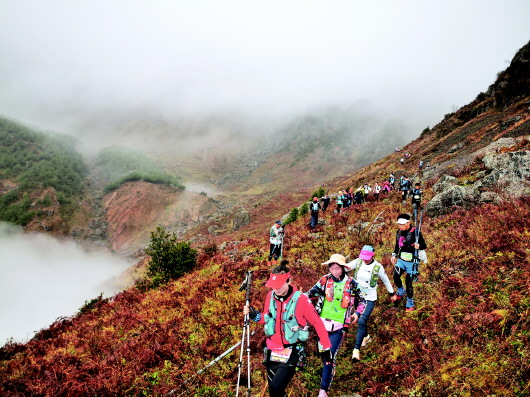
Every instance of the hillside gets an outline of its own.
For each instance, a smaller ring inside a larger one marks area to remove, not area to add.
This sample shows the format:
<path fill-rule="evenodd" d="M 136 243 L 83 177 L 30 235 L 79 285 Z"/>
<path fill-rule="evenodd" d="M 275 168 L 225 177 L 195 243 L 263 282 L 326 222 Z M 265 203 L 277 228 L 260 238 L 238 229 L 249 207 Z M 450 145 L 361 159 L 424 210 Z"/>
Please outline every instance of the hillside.
<path fill-rule="evenodd" d="M 428 204 L 422 227 L 428 246 L 429 263 L 420 265 L 420 278 L 415 285 L 416 311 L 405 314 L 403 306 L 391 304 L 382 288 L 368 329 L 374 340 L 363 351 L 360 363 L 350 362 L 353 337 L 346 338 L 338 358 L 338 369 L 330 395 L 397 396 L 530 396 L 530 262 L 530 165 L 530 43 L 520 50 L 506 71 L 500 74 L 498 80 L 473 102 L 451 114 L 402 149 L 412 156 L 400 165 L 401 153 L 393 153 L 357 171 L 327 182 L 330 192 L 386 179 L 390 172 L 405 174 L 422 183 Z M 232 353 L 200 375 L 195 374 L 241 339 L 244 294 L 238 290 L 246 271 L 253 270 L 254 279 L 251 302 L 260 309 L 266 291 L 264 284 L 269 274 L 267 232 L 271 222 L 282 214 L 282 207 L 290 208 L 300 205 L 313 192 L 311 188 L 291 196 L 279 195 L 259 201 L 262 217 L 222 237 L 216 253 L 202 247 L 196 271 L 155 290 L 145 291 L 134 286 L 110 299 L 91 300 L 76 316 L 60 319 L 25 344 L 10 342 L 0 349 L 0 394 L 8 396 L 25 395 L 57 396 L 64 395 L 134 395 L 235 396 L 238 354 Z M 322 217 L 323 223 L 314 234 L 307 229 L 307 216 L 287 226 L 284 255 L 290 262 L 295 284 L 306 291 L 325 273 L 321 263 L 336 251 L 354 258 L 363 244 L 370 243 L 376 247 L 376 257 L 391 274 L 390 254 L 394 244 L 396 215 L 411 208 L 401 204 L 399 192 L 394 192 L 377 201 L 371 199 L 338 214 L 329 211 Z M 320 365 L 314 342 L 308 344 L 311 355 L 307 369 L 297 374 L 289 386 L 290 396 L 311 396 L 318 390 Z M 262 360 L 263 327 L 252 325 L 252 385 L 253 395 L 259 395 L 265 384 Z M 420 172 L 417 164 L 421 158 L 431 166 Z"/>

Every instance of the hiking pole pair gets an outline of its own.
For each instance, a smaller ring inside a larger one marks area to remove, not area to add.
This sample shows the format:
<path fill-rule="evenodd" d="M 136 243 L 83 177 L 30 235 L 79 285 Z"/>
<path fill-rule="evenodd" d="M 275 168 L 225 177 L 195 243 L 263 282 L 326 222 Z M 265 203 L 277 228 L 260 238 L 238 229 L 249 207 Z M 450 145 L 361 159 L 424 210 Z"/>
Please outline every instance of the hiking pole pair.
<path fill-rule="evenodd" d="M 419 240 L 420 233 L 423 213 L 425 211 L 421 211 L 419 220 L 419 224 L 418 222 L 417 209 L 415 206 L 414 210 L 415 226 L 415 244 L 418 244 Z M 419 273 L 419 250 L 415 248 L 415 250 L 412 275 L 412 281 L 417 281 Z"/>
<path fill-rule="evenodd" d="M 238 368 L 238 376 L 236 390 L 236 397 L 240 396 L 239 395 L 239 389 L 242 369 L 243 363 L 243 356 L 245 347 L 246 345 L 247 357 L 247 397 L 251 397 L 251 377 L 250 354 L 250 317 L 248 313 L 244 316 L 244 323 L 241 342 L 239 344 L 241 345 L 239 361 Z M 245 279 L 241 285 L 238 291 L 246 290 L 245 305 L 246 306 L 250 307 L 250 292 L 252 275 L 253 271 L 247 271 Z"/>
<path fill-rule="evenodd" d="M 186 386 L 199 375 L 205 372 L 209 368 L 218 362 L 223 358 L 233 351 L 243 342 L 239 341 L 224 352 L 220 355 L 215 358 L 211 361 L 204 367 L 198 371 L 190 378 L 183 383 L 182 386 Z M 167 395 L 170 396 L 174 396 L 177 390 L 175 389 L 170 391 Z M 181 396 L 188 393 L 188 391 L 185 391 L 180 394 L 177 397 Z M 252 337 L 255 333 L 254 331 L 250 334 Z"/>

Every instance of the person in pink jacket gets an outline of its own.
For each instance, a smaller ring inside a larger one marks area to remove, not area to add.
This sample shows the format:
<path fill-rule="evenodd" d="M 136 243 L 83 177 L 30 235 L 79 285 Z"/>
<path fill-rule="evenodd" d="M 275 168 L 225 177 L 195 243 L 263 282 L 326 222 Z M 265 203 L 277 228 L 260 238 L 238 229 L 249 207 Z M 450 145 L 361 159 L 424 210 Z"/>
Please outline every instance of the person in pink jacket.
<path fill-rule="evenodd" d="M 267 375 L 269 386 L 269 396 L 274 397 L 286 397 L 285 389 L 295 374 L 297 367 L 304 367 L 306 354 L 304 345 L 309 336 L 308 324 L 313 326 L 317 333 L 322 349 L 321 355 L 325 362 L 332 363 L 331 350 L 331 344 L 325 327 L 308 297 L 291 284 L 291 275 L 287 265 L 289 261 L 283 260 L 280 265 L 274 268 L 266 285 L 272 290 L 267 294 L 262 313 L 246 305 L 243 310 L 244 315 L 248 314 L 251 320 L 264 324 L 266 339 L 266 346 L 264 354 L 264 364 L 267 370 Z"/>

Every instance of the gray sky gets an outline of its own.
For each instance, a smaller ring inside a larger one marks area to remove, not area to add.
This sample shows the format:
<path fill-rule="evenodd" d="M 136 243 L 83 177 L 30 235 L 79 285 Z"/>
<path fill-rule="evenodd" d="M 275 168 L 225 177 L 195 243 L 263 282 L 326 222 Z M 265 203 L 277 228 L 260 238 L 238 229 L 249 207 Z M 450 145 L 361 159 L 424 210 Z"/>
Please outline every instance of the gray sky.
<path fill-rule="evenodd" d="M 382 111 L 416 117 L 426 117 L 436 123 L 455 106 L 465 105 L 494 82 L 497 72 L 505 69 L 515 53 L 530 39 L 530 0 L 460 0 L 368 1 L 364 0 L 288 1 L 200 1 L 130 1 L 0 0 L 0 114 L 42 127 L 59 130 L 76 123 L 76 117 L 105 112 L 126 112 L 144 108 L 156 109 L 166 114 L 235 111 L 265 117 L 297 113 L 323 106 L 349 106 L 357 101 L 368 101 Z"/>

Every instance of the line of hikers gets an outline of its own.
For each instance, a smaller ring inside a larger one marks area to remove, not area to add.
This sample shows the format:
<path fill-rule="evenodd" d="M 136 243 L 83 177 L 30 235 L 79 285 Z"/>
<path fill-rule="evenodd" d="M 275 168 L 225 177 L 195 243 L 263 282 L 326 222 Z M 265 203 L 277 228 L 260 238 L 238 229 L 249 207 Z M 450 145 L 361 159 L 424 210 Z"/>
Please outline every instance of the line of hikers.
<path fill-rule="evenodd" d="M 305 343 L 309 337 L 308 324 L 315 329 L 319 340 L 318 345 L 323 367 L 322 371 L 319 397 L 327 397 L 336 370 L 337 356 L 345 335 L 352 326 L 357 325 L 352 360 L 360 361 L 360 349 L 370 341 L 367 326 L 378 297 L 377 288 L 378 280 L 382 280 L 392 302 L 398 302 L 406 297 L 406 313 L 415 310 L 413 283 L 419 274 L 419 262 L 427 262 L 425 251 L 427 247 L 421 231 L 421 217 L 413 227 L 410 214 L 400 214 L 396 221 L 397 229 L 391 262 L 394 266 L 393 279 L 398 291 L 394 290 L 382 264 L 375 260 L 375 248 L 370 245 L 363 246 L 357 258 L 348 263 L 342 254 L 334 254 L 322 264 L 327 272 L 304 294 L 292 284 L 292 275 L 288 267 L 288 261 L 282 260 L 279 266 L 274 267 L 266 284 L 270 290 L 265 299 L 262 311 L 255 310 L 251 305 L 244 305 L 243 314 L 251 319 L 264 325 L 266 340 L 263 362 L 267 371 L 269 396 L 286 397 L 286 388 L 298 369 L 306 365 L 306 355 Z M 276 236 L 280 236 L 281 222 L 277 221 L 271 230 Z M 402 274 L 406 274 L 404 287 L 401 278 Z"/>
<path fill-rule="evenodd" d="M 355 204 L 362 204 L 367 200 L 370 195 L 377 201 L 379 200 L 381 195 L 386 195 L 396 188 L 396 179 L 393 173 L 387 179 L 380 184 L 376 183 L 372 186 L 366 183 L 353 191 L 353 188 L 339 191 L 335 198 L 336 207 L 335 212 L 339 213 L 343 210 Z M 423 191 L 419 182 L 412 185 L 411 179 L 402 174 L 397 185 L 401 194 L 401 199 L 403 206 L 410 196 L 412 208 L 420 208 Z M 309 204 L 310 220 L 310 228 L 313 229 L 318 223 L 318 219 L 319 211 L 326 212 L 332 200 L 327 193 L 319 199 L 315 196 Z"/>

